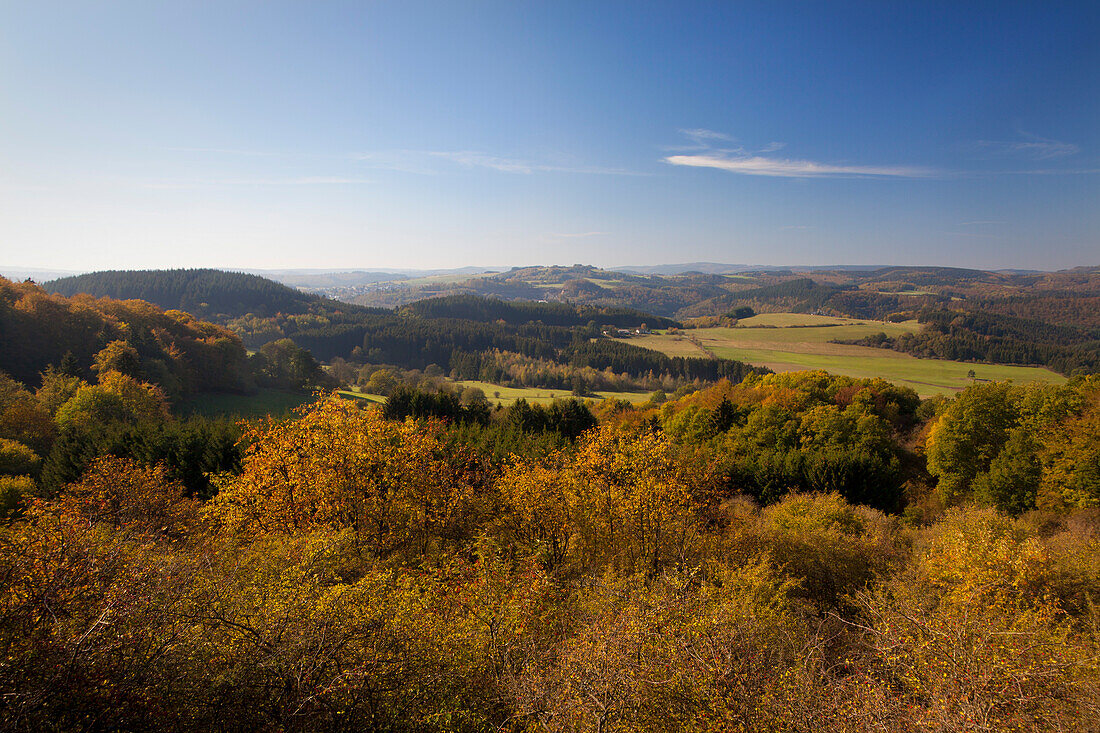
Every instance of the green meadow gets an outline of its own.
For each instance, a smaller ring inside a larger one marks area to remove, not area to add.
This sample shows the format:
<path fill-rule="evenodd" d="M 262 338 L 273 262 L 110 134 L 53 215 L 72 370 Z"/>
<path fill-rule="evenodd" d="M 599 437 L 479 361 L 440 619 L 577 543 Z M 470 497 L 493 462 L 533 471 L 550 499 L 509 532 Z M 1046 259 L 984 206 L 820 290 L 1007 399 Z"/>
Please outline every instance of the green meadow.
<path fill-rule="evenodd" d="M 1060 384 L 1066 379 L 1046 368 L 982 364 L 918 358 L 892 350 L 830 343 L 834 340 L 853 340 L 882 332 L 892 336 L 918 329 L 916 321 L 895 323 L 790 313 L 763 314 L 739 321 L 736 327 L 703 328 L 684 331 L 682 336 L 663 334 L 629 339 L 629 343 L 657 350 L 672 356 L 701 356 L 704 352 L 767 367 L 777 372 L 818 369 L 859 378 L 879 377 L 911 387 L 923 396 L 953 393 L 977 381 L 1011 380 L 1017 383 L 1037 381 Z M 974 380 L 968 376 L 972 369 L 975 374 Z"/>

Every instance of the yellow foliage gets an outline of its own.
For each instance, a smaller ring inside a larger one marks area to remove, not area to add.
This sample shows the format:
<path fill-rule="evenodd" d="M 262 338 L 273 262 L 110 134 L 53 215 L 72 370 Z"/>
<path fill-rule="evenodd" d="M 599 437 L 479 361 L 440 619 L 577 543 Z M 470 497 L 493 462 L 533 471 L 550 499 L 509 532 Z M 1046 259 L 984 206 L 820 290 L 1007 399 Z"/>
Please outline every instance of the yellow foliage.
<path fill-rule="evenodd" d="M 910 566 L 882 586 L 859 597 L 871 628 L 866 638 L 885 674 L 902 686 L 904 694 L 920 702 L 915 724 L 938 730 L 997 730 L 1046 728 L 1073 717 L 1072 711 L 1095 705 L 1100 698 L 1100 668 L 1094 639 L 1083 636 L 1047 589 L 1050 562 L 1041 543 L 1011 519 L 990 510 L 953 511 L 931 531 L 929 541 Z"/>
<path fill-rule="evenodd" d="M 243 532 L 296 532 L 322 526 L 350 527 L 365 548 L 381 558 L 399 552 L 422 555 L 431 545 L 462 534 L 471 516 L 478 514 L 485 497 L 477 495 L 460 451 L 447 448 L 438 425 L 387 422 L 377 409 L 361 409 L 353 402 L 323 398 L 304 408 L 300 418 L 288 421 L 267 420 L 247 432 L 242 440 L 247 446 L 242 473 L 223 487 L 210 510 L 228 526 Z"/>

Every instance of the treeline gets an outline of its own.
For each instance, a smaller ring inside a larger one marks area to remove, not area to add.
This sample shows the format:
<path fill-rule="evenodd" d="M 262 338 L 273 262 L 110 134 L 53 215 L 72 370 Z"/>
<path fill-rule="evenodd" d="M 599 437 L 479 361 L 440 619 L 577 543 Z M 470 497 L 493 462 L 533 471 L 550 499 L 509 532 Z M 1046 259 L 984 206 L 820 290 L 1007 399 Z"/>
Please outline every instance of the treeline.
<path fill-rule="evenodd" d="M 386 419 L 400 421 L 410 417 L 416 419 L 432 418 L 455 424 L 473 423 L 488 425 L 491 407 L 482 393 L 480 400 L 468 400 L 464 405 L 458 394 L 442 390 L 432 392 L 401 386 L 391 391 L 384 405 L 382 414 Z"/>
<path fill-rule="evenodd" d="M 372 323 L 334 325 L 300 331 L 293 336 L 294 341 L 324 361 L 347 356 L 362 363 L 398 365 L 403 368 L 423 369 L 432 364 L 448 367 L 457 378 L 571 389 L 579 370 L 593 370 L 581 375 L 582 383 L 593 389 L 609 388 L 609 380 L 594 373 L 609 371 L 651 384 L 668 379 L 677 384 L 726 378 L 739 381 L 754 368 L 734 360 L 672 358 L 651 350 L 601 338 L 598 325 L 570 327 L 527 322 L 518 325 L 453 318 L 423 318 L 397 314 L 375 316 Z M 522 367 L 500 357 L 502 353 L 517 354 L 529 361 Z M 552 364 L 570 367 L 565 370 Z"/>
<path fill-rule="evenodd" d="M 317 361 L 393 365 L 407 370 L 443 366 L 460 378 L 587 392 L 599 390 L 669 390 L 724 378 L 739 381 L 752 368 L 730 360 L 673 358 L 651 351 L 598 338 L 603 327 L 672 323 L 626 309 L 578 307 L 557 303 L 513 303 L 467 296 L 431 300 L 407 306 L 399 312 L 355 308 L 263 317 L 251 314 L 228 321 L 257 352 L 247 359 L 240 340 L 224 329 L 176 311 L 163 312 L 148 303 L 79 297 L 80 307 L 60 296 L 47 296 L 33 285 L 9 285 L 9 318 L 0 321 L 23 348 L 5 350 L 1 366 L 29 385 L 51 364 L 56 365 L 72 350 L 78 372 L 87 378 L 94 359 L 110 359 L 115 370 L 161 386 L 173 399 L 195 390 L 250 390 L 254 385 L 300 389 L 327 383 Z M 33 299 L 55 304 L 35 324 L 27 325 Z M 103 314 L 94 331 L 83 323 L 68 326 L 66 320 L 87 319 L 96 309 Z M 178 275 L 182 284 L 197 271 L 173 271 L 164 275 Z"/>
<path fill-rule="evenodd" d="M 732 493 L 746 495 L 765 503 L 775 502 L 791 491 L 838 493 L 853 502 L 893 512 L 903 510 L 907 500 L 903 488 L 907 481 L 920 479 L 919 461 L 905 445 L 911 432 L 919 422 L 920 398 L 909 388 L 896 386 L 882 380 L 860 380 L 831 376 L 821 371 L 750 376 L 737 385 L 724 381 L 713 387 L 665 405 L 660 412 L 660 424 L 664 432 L 679 443 L 694 446 L 715 477 Z"/>
<path fill-rule="evenodd" d="M 1095 292 L 1051 291 L 1039 291 L 1000 298 L 979 297 L 967 299 L 966 308 L 982 312 L 1018 317 L 1034 321 L 1072 326 L 1088 329 L 1100 329 L 1100 295 Z"/>
<path fill-rule="evenodd" d="M 600 326 L 610 325 L 622 328 L 636 328 L 644 324 L 652 328 L 665 328 L 677 326 L 676 321 L 625 308 L 601 307 L 554 302 L 511 301 L 467 295 L 455 295 L 421 300 L 403 307 L 398 311 L 426 318 L 464 319 L 485 322 L 503 321 L 510 325 L 521 325 L 531 323 L 565 327 L 584 326 L 593 322 Z"/>
<path fill-rule="evenodd" d="M 925 325 L 920 332 L 890 337 L 880 333 L 851 343 L 882 348 L 889 348 L 923 358 L 936 358 L 960 361 L 977 361 L 991 363 L 1041 365 L 1066 375 L 1078 372 L 1091 373 L 1100 369 L 1100 332 L 1058 325 L 1011 316 L 979 312 L 963 312 L 947 310 L 930 310 L 919 313 L 919 321 Z"/>
<path fill-rule="evenodd" d="M 720 312 L 727 312 L 738 307 L 749 307 L 763 311 L 786 311 L 800 313 L 822 312 L 827 314 L 866 319 L 882 319 L 900 311 L 924 308 L 950 301 L 949 296 L 932 294 L 917 296 L 905 296 L 868 289 L 859 289 L 854 283 L 840 284 L 816 281 L 810 278 L 797 278 L 766 286 L 736 291 L 699 303 L 680 312 L 683 317 L 713 315 Z"/>
<path fill-rule="evenodd" d="M 719 358 L 700 358 L 670 357 L 659 352 L 620 341 L 604 339 L 596 339 L 582 342 L 575 342 L 564 351 L 563 358 L 576 367 L 590 367 L 597 370 L 609 369 L 614 372 L 635 375 L 651 374 L 657 376 L 667 375 L 674 379 L 689 381 L 700 380 L 713 382 L 724 378 L 737 383 L 752 373 L 765 373 L 769 370 L 734 360 Z"/>
<path fill-rule="evenodd" d="M 407 418 L 440 420 L 449 425 L 476 428 L 473 432 L 467 431 L 463 434 L 466 441 L 478 432 L 507 432 L 513 428 L 524 434 L 554 433 L 567 440 L 575 440 L 598 424 L 597 418 L 581 400 L 569 398 L 553 400 L 547 407 L 520 399 L 507 407 L 493 411 L 488 400 L 481 390 L 465 390 L 461 396 L 451 391 L 439 390 L 433 392 L 400 386 L 388 396 L 381 413 L 388 420 L 402 421 Z M 481 446 L 490 443 L 482 434 L 473 441 Z M 499 442 L 500 436 L 492 436 L 492 442 Z M 473 391 L 475 396 L 468 395 Z"/>
<path fill-rule="evenodd" d="M 616 372 L 609 366 L 599 369 L 592 366 L 580 366 L 551 359 L 535 358 L 512 352 L 493 350 L 480 353 L 454 352 L 449 363 L 451 378 L 458 380 L 477 380 L 509 387 L 538 387 L 584 394 L 602 391 L 627 392 L 650 391 L 659 389 L 671 392 L 689 385 L 700 388 L 712 380 L 700 377 L 688 378 L 680 372 L 653 372 L 651 362 L 644 362 L 645 370 L 633 372 Z"/>
<path fill-rule="evenodd" d="M 572 329 L 555 326 L 527 325 L 513 326 L 456 319 L 423 319 L 386 315 L 372 318 L 370 323 L 334 325 L 300 331 L 292 337 L 295 343 L 309 350 L 318 358 L 326 361 L 338 356 L 355 356 L 366 362 L 395 364 L 408 368 L 423 368 L 431 364 L 447 364 L 453 351 L 480 351 L 497 348 L 536 357 L 550 358 L 575 338 Z"/>

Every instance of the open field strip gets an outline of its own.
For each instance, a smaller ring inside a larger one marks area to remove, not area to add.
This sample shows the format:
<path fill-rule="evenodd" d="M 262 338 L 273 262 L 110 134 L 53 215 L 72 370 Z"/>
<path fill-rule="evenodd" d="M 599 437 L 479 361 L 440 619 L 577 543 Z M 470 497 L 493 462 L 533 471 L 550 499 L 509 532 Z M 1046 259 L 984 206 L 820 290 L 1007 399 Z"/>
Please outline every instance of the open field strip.
<path fill-rule="evenodd" d="M 556 398 L 572 398 L 571 390 L 556 390 L 545 388 L 518 388 L 506 387 L 486 382 L 469 380 L 455 382 L 455 384 L 467 387 L 471 386 L 481 388 L 490 403 L 495 404 L 499 402 L 505 406 L 509 406 L 521 397 L 532 403 L 549 404 Z M 650 393 L 620 392 L 603 391 L 590 394 L 586 399 L 617 399 L 629 401 L 633 404 L 637 404 L 648 401 Z"/>
<path fill-rule="evenodd" d="M 176 408 L 177 412 L 184 415 L 196 415 L 208 417 L 250 418 L 287 415 L 296 407 L 313 399 L 313 394 L 273 389 L 261 389 L 253 394 L 204 393 L 196 395 L 181 402 Z"/>
<path fill-rule="evenodd" d="M 694 338 L 709 353 L 769 368 L 777 372 L 817 369 L 860 378 L 879 377 L 911 387 L 923 396 L 953 393 L 973 383 L 967 375 L 973 369 L 978 380 L 1012 380 L 1017 383 L 1037 381 L 1060 384 L 1066 381 L 1064 377 L 1044 368 L 982 364 L 918 358 L 892 350 L 830 343 L 833 339 L 856 339 L 881 332 L 893 336 L 917 329 L 916 322 L 892 323 L 801 314 L 764 314 L 740 321 L 737 328 L 711 328 L 686 330 L 682 340 L 666 334 L 630 338 L 628 342 L 675 356 L 693 356 L 686 349 L 694 346 L 687 338 Z"/>
<path fill-rule="evenodd" d="M 360 391 L 359 388 L 353 388 L 351 389 L 343 389 L 337 391 L 338 396 L 347 399 L 354 399 L 381 404 L 385 402 L 386 398 L 380 395 L 372 394 Z"/>
<path fill-rule="evenodd" d="M 659 351 L 671 357 L 684 357 L 691 358 L 708 357 L 709 353 L 688 338 L 694 331 L 686 331 L 686 335 L 672 334 L 656 334 L 643 337 L 633 337 L 617 340 Z"/>

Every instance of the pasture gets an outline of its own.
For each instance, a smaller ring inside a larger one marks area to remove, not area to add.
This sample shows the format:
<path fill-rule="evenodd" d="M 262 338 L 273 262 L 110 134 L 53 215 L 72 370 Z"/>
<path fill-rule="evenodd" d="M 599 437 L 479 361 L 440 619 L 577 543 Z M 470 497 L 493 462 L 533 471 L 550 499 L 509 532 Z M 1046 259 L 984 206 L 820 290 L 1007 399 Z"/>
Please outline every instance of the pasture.
<path fill-rule="evenodd" d="M 918 329 L 916 321 L 895 323 L 790 313 L 768 313 L 741 320 L 736 326 L 685 330 L 682 336 L 665 334 L 630 338 L 627 342 L 674 356 L 698 356 L 704 352 L 769 368 L 778 372 L 818 369 L 859 378 L 881 377 L 895 383 L 912 387 L 922 396 L 954 393 L 976 381 L 994 381 L 1011 380 L 1017 383 L 1037 381 L 1059 384 L 1066 382 L 1065 378 L 1045 368 L 983 364 L 918 358 L 892 350 L 830 343 L 834 340 L 853 340 L 882 332 L 892 336 Z M 967 376 L 972 369 L 976 379 Z"/>

